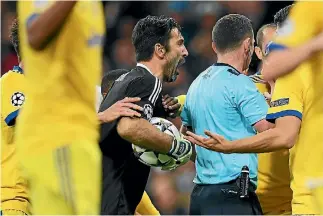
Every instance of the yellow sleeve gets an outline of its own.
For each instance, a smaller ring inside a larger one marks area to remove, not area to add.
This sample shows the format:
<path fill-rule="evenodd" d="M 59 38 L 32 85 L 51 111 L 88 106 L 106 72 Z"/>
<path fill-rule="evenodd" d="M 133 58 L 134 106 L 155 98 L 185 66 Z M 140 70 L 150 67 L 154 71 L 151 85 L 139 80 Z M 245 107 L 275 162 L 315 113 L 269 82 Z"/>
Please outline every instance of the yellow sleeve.
<path fill-rule="evenodd" d="M 1 92 L 1 115 L 3 119 L 8 126 L 11 126 L 15 124 L 16 116 L 17 118 L 18 114 L 20 108 L 23 104 L 25 100 L 23 81 L 24 75 L 20 74 L 16 74 L 15 72 L 9 72 L 3 76 L 0 80 Z"/>
<path fill-rule="evenodd" d="M 30 1 L 18 1 L 18 17 L 20 26 L 27 26 L 30 22 L 44 11 L 54 3 L 54 1 L 44 1 L 36 0 L 32 0 Z"/>
<path fill-rule="evenodd" d="M 291 10 L 288 18 L 280 29 L 278 29 L 278 34 L 274 41 L 275 44 L 279 44 L 288 47 L 293 47 L 301 45 L 321 32 L 323 28 L 323 1 L 316 2 L 302 1 L 296 3 Z"/>
<path fill-rule="evenodd" d="M 302 68 L 305 69 L 305 65 L 300 67 L 298 70 L 277 79 L 275 83 L 275 87 L 266 119 L 271 122 L 275 122 L 276 119 L 281 117 L 288 116 L 293 116 L 297 117 L 302 121 L 303 105 L 303 99 L 304 85 L 302 81 L 300 76 L 302 72 Z"/>
<path fill-rule="evenodd" d="M 177 98 L 179 103 L 181 106 L 179 110 L 179 112 L 180 114 L 182 110 L 185 102 L 186 96 L 187 95 L 182 95 L 175 97 Z"/>
<path fill-rule="evenodd" d="M 136 213 L 137 212 L 141 215 L 161 215 L 152 203 L 146 191 L 145 190 L 142 198 L 136 209 Z"/>

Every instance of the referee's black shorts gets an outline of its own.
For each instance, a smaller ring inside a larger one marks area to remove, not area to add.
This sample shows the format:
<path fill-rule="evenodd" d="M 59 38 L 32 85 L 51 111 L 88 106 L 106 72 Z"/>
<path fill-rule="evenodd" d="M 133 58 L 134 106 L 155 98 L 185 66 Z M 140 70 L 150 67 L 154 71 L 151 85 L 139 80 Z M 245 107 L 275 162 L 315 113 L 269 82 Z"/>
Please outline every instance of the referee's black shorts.
<path fill-rule="evenodd" d="M 259 201 L 255 192 L 249 192 L 249 198 L 241 199 L 238 194 L 239 189 L 237 185 L 236 180 L 228 183 L 223 184 L 205 185 L 195 185 L 195 186 L 191 195 L 190 211 L 189 215 L 263 215 L 262 210 Z"/>

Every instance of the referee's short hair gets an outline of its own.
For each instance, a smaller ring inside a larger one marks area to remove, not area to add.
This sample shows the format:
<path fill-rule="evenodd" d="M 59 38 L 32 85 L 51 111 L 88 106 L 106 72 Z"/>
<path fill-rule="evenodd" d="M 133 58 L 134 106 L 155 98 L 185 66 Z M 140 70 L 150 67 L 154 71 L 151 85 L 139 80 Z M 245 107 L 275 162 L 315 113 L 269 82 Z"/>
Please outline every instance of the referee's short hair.
<path fill-rule="evenodd" d="M 101 83 L 101 94 L 103 95 L 108 93 L 112 86 L 112 85 L 114 82 L 116 80 L 122 75 L 130 71 L 126 69 L 117 69 L 107 72 L 103 77 Z"/>
<path fill-rule="evenodd" d="M 224 53 L 228 51 L 232 51 L 241 45 L 244 40 L 249 37 L 253 40 L 253 30 L 251 20 L 246 17 L 246 16 L 238 14 L 230 14 L 225 16 L 218 20 L 213 28 L 212 35 L 212 40 L 215 44 L 216 48 L 219 53 Z"/>
<path fill-rule="evenodd" d="M 132 33 L 132 42 L 134 46 L 136 55 L 136 62 L 145 61 L 149 61 L 153 56 L 155 45 L 159 43 L 166 48 L 166 53 L 169 49 L 169 40 L 171 36 L 171 31 L 176 28 L 181 32 L 181 27 L 173 18 L 164 16 L 148 16 L 139 20 L 135 26 Z"/>

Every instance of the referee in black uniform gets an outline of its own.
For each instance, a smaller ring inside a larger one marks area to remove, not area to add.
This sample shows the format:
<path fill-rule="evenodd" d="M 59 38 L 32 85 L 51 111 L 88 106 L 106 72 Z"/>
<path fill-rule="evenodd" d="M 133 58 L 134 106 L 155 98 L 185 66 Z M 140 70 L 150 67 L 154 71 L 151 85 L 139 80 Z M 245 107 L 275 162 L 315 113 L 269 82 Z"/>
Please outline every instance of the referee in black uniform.
<path fill-rule="evenodd" d="M 101 214 L 107 215 L 116 214 L 133 215 L 137 206 L 141 199 L 146 185 L 150 169 L 149 167 L 139 162 L 133 153 L 131 143 L 149 149 L 168 154 L 174 158 L 180 165 L 186 163 L 190 158 L 192 151 L 191 142 L 182 139 L 177 140 L 170 136 L 161 132 L 148 122 L 153 117 L 166 117 L 167 113 L 163 107 L 161 94 L 163 82 L 171 82 L 175 80 L 178 73 L 176 68 L 180 65 L 183 64 L 188 53 L 184 45 L 184 40 L 180 32 L 180 27 L 173 18 L 148 16 L 137 23 L 133 31 L 132 40 L 135 47 L 137 62 L 137 66 L 129 72 L 122 75 L 114 82 L 109 92 L 104 99 L 102 103 L 99 111 L 103 111 L 116 102 L 126 97 L 139 97 L 142 99 L 137 104 L 143 108 L 143 110 L 141 118 L 136 118 L 122 117 L 114 122 L 101 125 L 101 133 L 100 146 L 103 153 L 103 170 L 102 203 Z M 177 167 L 176 165 L 169 168 Z"/>

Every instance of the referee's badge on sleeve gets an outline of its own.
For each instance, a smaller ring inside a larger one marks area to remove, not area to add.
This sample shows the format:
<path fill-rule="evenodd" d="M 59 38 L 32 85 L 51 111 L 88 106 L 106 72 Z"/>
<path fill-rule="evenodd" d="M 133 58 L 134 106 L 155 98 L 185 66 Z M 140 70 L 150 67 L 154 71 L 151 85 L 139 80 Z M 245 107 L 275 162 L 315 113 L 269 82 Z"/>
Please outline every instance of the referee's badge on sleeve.
<path fill-rule="evenodd" d="M 149 122 L 153 116 L 153 109 L 151 105 L 149 104 L 145 104 L 143 108 L 143 111 L 144 115 Z"/>

